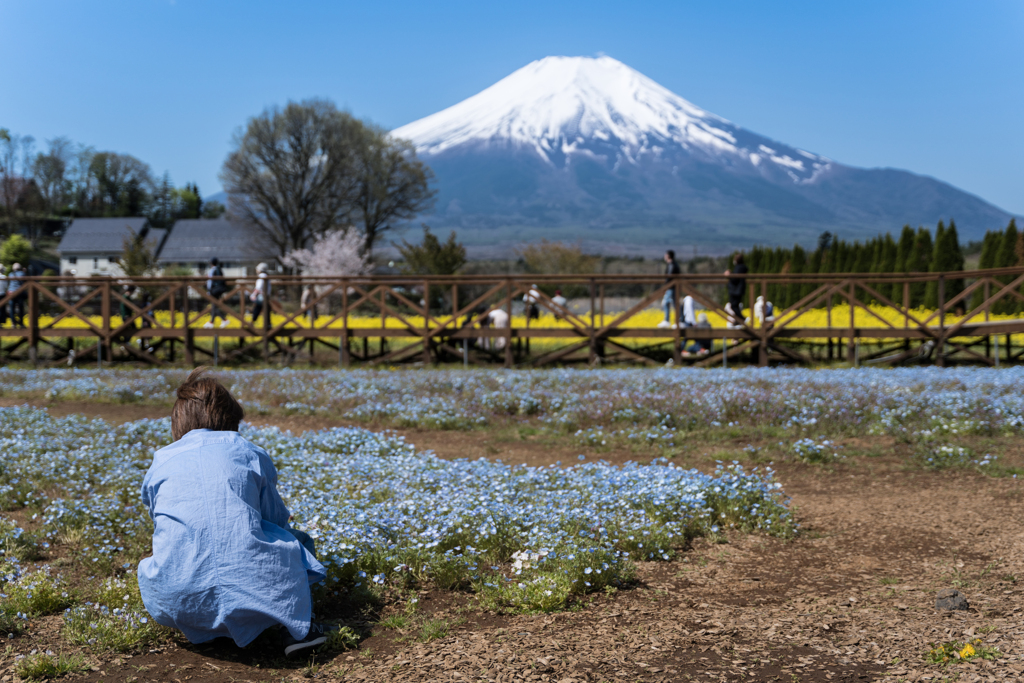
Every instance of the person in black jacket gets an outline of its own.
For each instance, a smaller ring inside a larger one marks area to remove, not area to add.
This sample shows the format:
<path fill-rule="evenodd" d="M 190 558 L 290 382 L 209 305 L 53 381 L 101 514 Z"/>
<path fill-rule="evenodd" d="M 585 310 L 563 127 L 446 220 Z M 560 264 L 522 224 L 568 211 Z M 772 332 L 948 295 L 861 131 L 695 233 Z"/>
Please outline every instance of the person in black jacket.
<path fill-rule="evenodd" d="M 730 310 L 734 317 L 732 323 L 736 325 L 742 324 L 743 320 L 743 306 L 742 302 L 745 286 L 746 288 L 746 278 L 742 277 L 730 277 L 727 287 L 728 293 Z M 743 275 L 748 273 L 748 269 L 744 262 L 743 253 L 737 252 L 733 257 L 733 266 L 731 270 L 724 271 L 725 276 L 736 275 Z"/>
<path fill-rule="evenodd" d="M 664 311 L 664 321 L 658 324 L 658 328 L 666 328 L 671 326 L 671 313 L 675 306 L 675 286 L 668 288 L 663 297 L 662 304 Z M 674 250 L 667 250 L 664 257 L 665 267 L 666 282 L 672 282 L 673 276 L 679 275 L 681 271 L 679 266 L 675 259 L 675 255 Z"/>

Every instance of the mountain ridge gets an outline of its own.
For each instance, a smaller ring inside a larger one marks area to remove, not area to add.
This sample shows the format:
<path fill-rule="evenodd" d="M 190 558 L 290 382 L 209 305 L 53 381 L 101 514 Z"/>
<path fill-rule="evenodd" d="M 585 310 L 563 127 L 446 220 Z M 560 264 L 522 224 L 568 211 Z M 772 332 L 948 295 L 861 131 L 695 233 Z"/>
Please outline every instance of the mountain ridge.
<path fill-rule="evenodd" d="M 604 57 L 548 57 L 529 64 L 470 98 L 392 131 L 393 136 L 410 140 L 435 173 L 439 199 L 432 213 L 421 219 L 440 229 L 453 228 L 470 247 L 503 246 L 539 238 L 581 240 L 606 245 L 604 251 L 652 251 L 669 243 L 720 252 L 750 244 L 811 244 L 824 229 L 855 239 L 898 230 L 904 223 L 931 225 L 954 217 L 964 239 L 979 239 L 985 230 L 1003 227 L 1012 215 L 943 181 L 897 169 L 856 168 L 747 130 L 688 101 L 615 59 Z"/>

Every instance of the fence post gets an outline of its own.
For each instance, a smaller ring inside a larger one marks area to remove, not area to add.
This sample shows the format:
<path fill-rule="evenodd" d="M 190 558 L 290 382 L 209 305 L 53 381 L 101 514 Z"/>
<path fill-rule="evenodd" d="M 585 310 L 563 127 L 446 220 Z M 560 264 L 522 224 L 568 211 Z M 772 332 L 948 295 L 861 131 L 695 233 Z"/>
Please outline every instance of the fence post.
<path fill-rule="evenodd" d="M 342 309 L 341 313 L 342 319 L 342 326 L 341 335 L 339 339 L 339 362 L 342 367 L 347 368 L 350 366 L 349 334 L 348 323 L 348 287 L 346 281 L 342 288 Z"/>
<path fill-rule="evenodd" d="M 423 285 L 424 307 L 424 326 L 423 349 L 423 360 L 424 366 L 428 366 L 431 361 L 430 348 L 431 338 L 428 334 L 431 326 L 429 321 L 430 303 L 430 288 L 429 281 L 424 280 Z"/>
<path fill-rule="evenodd" d="M 937 298 L 939 318 L 938 317 L 939 325 L 939 337 L 936 348 L 936 365 L 940 367 L 944 367 L 944 353 L 945 331 L 944 317 L 945 309 L 945 275 L 941 273 L 938 277 L 937 290 Z"/>
<path fill-rule="evenodd" d="M 29 320 L 28 331 L 29 335 L 28 340 L 29 347 L 28 350 L 30 362 L 34 365 L 38 364 L 39 317 L 37 288 L 38 284 L 35 281 L 28 283 L 28 314 Z"/>
<path fill-rule="evenodd" d="M 514 365 L 512 343 L 511 344 L 512 334 L 512 325 L 513 321 L 512 312 L 512 297 L 513 283 L 510 278 L 506 280 L 506 310 L 508 314 L 508 323 L 505 335 L 505 368 L 512 368 Z"/>
<path fill-rule="evenodd" d="M 589 329 L 590 333 L 589 354 L 589 363 L 593 364 L 597 356 L 595 329 L 595 293 L 595 281 L 591 277 L 589 286 L 590 302 L 590 312 Z"/>
<path fill-rule="evenodd" d="M 271 287 L 269 275 L 264 279 L 264 290 L 263 294 L 264 304 L 263 309 L 261 313 L 263 317 L 262 336 L 262 350 L 263 360 L 265 363 L 269 362 L 269 337 L 271 306 Z"/>
<path fill-rule="evenodd" d="M 994 367 L 998 368 L 1000 360 L 999 341 L 998 335 L 994 335 Z"/>
<path fill-rule="evenodd" d="M 111 283 L 109 278 L 102 284 L 101 304 L 102 326 L 102 332 L 104 336 L 100 343 L 107 351 L 107 357 L 108 361 L 112 361 L 111 335 L 111 313 L 110 309 L 111 299 Z"/>
<path fill-rule="evenodd" d="M 675 322 L 672 354 L 674 366 L 679 367 L 681 363 L 682 331 L 685 325 L 685 318 L 683 314 L 682 301 L 682 290 L 676 279 L 673 284 L 673 305 L 675 309 Z M 603 291 L 604 287 L 602 284 L 602 294 L 601 303 L 602 311 L 601 315 L 603 327 Z"/>
<path fill-rule="evenodd" d="M 758 353 L 758 362 L 760 367 L 768 367 L 767 341 L 767 335 L 768 323 L 765 308 L 768 301 L 767 292 L 767 282 L 762 278 L 761 283 L 762 311 L 762 317 L 759 327 L 759 333 L 760 339 Z M 752 319 L 754 314 L 754 306 L 752 302 L 751 306 L 752 314 Z"/>
<path fill-rule="evenodd" d="M 851 279 L 849 290 L 849 297 L 848 301 L 849 307 L 849 336 L 847 342 L 847 360 L 851 365 L 854 363 L 855 347 L 855 301 L 856 295 L 855 288 L 855 284 Z"/>
<path fill-rule="evenodd" d="M 194 340 L 189 321 L 190 308 L 189 289 L 188 283 L 186 282 L 183 289 L 182 313 L 183 315 L 184 355 L 186 364 L 194 367 L 195 363 L 194 352 Z"/>
<path fill-rule="evenodd" d="M 991 347 L 992 335 L 985 335 L 985 344 L 986 348 L 985 353 L 986 357 L 991 356 Z M 987 302 L 990 296 L 990 281 L 986 278 L 984 285 L 984 296 L 983 301 Z M 991 305 L 987 305 L 984 312 L 985 318 L 984 317 L 985 322 L 989 322 Z M 996 365 L 998 368 L 998 359 Z"/>

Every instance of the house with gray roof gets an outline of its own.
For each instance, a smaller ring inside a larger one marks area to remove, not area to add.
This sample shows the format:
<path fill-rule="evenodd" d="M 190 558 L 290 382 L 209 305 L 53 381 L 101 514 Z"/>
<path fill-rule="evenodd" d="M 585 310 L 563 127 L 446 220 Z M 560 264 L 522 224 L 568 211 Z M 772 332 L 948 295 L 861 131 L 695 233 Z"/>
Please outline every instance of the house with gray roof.
<path fill-rule="evenodd" d="M 167 236 L 167 230 L 151 227 L 147 218 L 125 218 L 76 218 L 66 230 L 58 247 L 61 273 L 73 272 L 79 276 L 90 276 L 94 275 L 117 276 L 123 274 L 116 261 L 123 254 L 125 238 L 140 236 L 148 243 L 155 253 L 159 253 Z"/>
<path fill-rule="evenodd" d="M 211 219 L 182 219 L 175 222 L 158 255 L 158 264 L 165 269 L 172 267 L 188 267 L 197 275 L 203 274 L 212 258 L 218 258 L 226 277 L 242 277 L 254 275 L 257 263 L 264 262 L 273 267 L 276 262 L 277 252 L 259 234 L 243 224 L 223 218 Z"/>

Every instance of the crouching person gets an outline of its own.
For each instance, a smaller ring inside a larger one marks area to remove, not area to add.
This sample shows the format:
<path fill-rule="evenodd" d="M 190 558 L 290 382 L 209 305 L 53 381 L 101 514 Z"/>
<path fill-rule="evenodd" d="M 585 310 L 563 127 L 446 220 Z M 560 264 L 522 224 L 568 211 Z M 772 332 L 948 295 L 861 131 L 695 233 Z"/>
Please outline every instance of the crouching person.
<path fill-rule="evenodd" d="M 312 542 L 306 534 L 288 528 L 289 512 L 278 493 L 276 470 L 268 454 L 236 433 L 244 411 L 227 389 L 214 379 L 201 377 L 203 368 L 193 371 L 179 388 L 172 412 L 173 443 L 157 452 L 143 482 L 142 495 L 154 524 L 153 555 L 139 563 L 138 580 L 145 607 L 159 624 L 180 630 L 194 644 L 225 636 L 244 648 L 266 629 L 278 625 L 286 628 L 285 655 L 301 654 L 326 642 L 329 629 L 312 621 L 311 585 L 323 580 L 327 574 L 314 555 Z"/>

